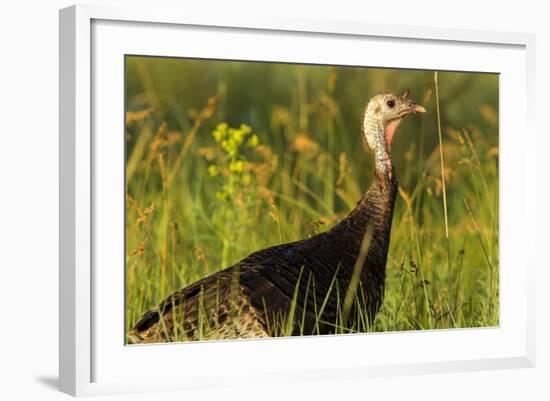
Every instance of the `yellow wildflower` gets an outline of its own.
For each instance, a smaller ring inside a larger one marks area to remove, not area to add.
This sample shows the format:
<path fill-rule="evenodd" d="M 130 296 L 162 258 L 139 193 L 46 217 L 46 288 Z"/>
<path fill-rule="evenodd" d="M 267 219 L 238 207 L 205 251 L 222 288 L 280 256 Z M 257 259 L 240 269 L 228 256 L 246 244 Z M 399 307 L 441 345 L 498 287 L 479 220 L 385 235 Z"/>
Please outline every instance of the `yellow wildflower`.
<path fill-rule="evenodd" d="M 252 176 L 249 174 L 245 174 L 244 176 L 243 174 L 242 181 L 243 185 L 247 186 L 251 184 L 252 180 Z"/>
<path fill-rule="evenodd" d="M 210 176 L 214 177 L 215 176 L 219 173 L 218 167 L 215 165 L 211 165 L 208 167 L 208 171 L 210 175 Z"/>
<path fill-rule="evenodd" d="M 216 129 L 213 133 L 214 139 L 215 137 L 216 142 L 219 142 L 224 138 L 225 134 L 223 131 Z"/>
<path fill-rule="evenodd" d="M 232 173 L 233 172 L 239 173 L 243 171 L 244 167 L 244 161 L 240 160 L 235 160 L 230 162 L 229 169 Z"/>
<path fill-rule="evenodd" d="M 254 148 L 255 147 L 259 144 L 259 139 L 257 135 L 255 134 L 253 134 L 249 139 L 247 145 Z"/>
<path fill-rule="evenodd" d="M 245 135 L 247 135 L 252 132 L 252 131 L 251 127 L 245 124 L 241 124 L 240 129 L 244 134 Z"/>

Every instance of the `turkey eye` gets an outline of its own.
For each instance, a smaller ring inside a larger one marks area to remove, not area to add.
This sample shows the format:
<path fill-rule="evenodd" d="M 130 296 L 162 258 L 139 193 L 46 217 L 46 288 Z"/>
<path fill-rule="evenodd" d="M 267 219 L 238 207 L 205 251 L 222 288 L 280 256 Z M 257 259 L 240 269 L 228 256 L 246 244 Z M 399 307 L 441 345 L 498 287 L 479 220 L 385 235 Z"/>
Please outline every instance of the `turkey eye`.
<path fill-rule="evenodd" d="M 391 108 L 393 108 L 395 105 L 395 101 L 393 100 L 388 100 L 387 102 L 387 106 Z"/>

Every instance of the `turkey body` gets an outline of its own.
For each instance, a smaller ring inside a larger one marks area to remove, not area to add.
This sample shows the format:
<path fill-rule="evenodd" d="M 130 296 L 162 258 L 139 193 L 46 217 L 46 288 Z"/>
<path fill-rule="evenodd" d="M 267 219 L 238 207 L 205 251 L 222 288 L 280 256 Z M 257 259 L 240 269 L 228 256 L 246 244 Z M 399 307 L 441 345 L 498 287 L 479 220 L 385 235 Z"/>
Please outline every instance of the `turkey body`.
<path fill-rule="evenodd" d="M 343 326 L 352 331 L 371 324 L 383 300 L 386 264 L 397 185 L 394 174 L 384 175 L 375 173 L 373 183 L 351 212 L 333 228 L 308 239 L 280 245 L 257 251 L 235 264 L 174 293 L 141 317 L 128 334 L 128 343 L 166 342 L 181 339 L 217 339 L 258 338 L 285 335 L 332 334 Z"/>

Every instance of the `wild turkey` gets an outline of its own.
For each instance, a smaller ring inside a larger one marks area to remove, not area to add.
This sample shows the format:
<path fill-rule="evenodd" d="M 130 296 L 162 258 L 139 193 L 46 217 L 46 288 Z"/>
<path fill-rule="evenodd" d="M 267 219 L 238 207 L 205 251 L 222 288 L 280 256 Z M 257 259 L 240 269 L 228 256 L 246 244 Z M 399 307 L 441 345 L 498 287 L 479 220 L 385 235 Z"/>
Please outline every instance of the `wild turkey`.
<path fill-rule="evenodd" d="M 375 165 L 374 180 L 355 208 L 339 223 L 331 229 L 307 239 L 272 247 L 255 252 L 233 265 L 174 293 L 142 316 L 128 334 L 128 343 L 168 342 L 177 339 L 226 339 L 267 337 L 280 335 L 315 334 L 327 334 L 363 329 L 372 323 L 381 305 L 384 293 L 385 272 L 397 183 L 390 155 L 390 149 L 394 134 L 404 116 L 418 112 L 425 112 L 424 108 L 411 102 L 406 91 L 401 97 L 386 92 L 374 96 L 365 108 L 362 119 L 362 131 L 367 144 L 374 154 Z"/>

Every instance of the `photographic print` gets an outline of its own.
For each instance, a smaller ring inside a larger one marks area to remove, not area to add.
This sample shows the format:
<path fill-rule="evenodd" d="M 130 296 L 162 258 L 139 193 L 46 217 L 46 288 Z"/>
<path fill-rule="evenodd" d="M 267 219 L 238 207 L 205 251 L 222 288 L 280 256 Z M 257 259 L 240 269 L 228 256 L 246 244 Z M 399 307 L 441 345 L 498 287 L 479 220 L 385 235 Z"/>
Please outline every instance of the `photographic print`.
<path fill-rule="evenodd" d="M 133 344 L 388 332 L 499 326 L 499 74 L 385 68 L 136 56 L 125 56 L 125 256 L 126 344 Z"/>

